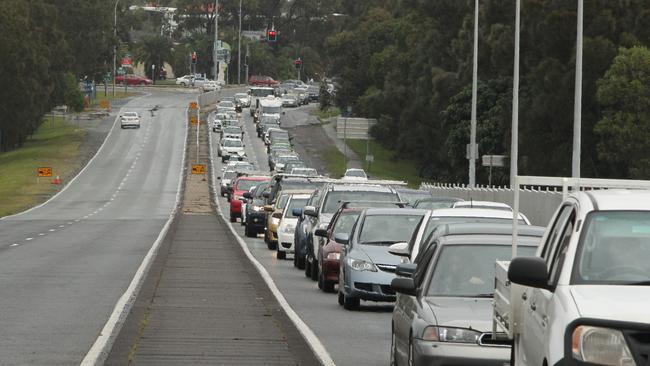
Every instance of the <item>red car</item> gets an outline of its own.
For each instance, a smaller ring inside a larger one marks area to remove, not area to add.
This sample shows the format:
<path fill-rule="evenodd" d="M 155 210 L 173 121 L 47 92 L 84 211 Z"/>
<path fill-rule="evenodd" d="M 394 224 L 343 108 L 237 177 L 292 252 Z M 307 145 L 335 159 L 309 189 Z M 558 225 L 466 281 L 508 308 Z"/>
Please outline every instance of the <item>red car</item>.
<path fill-rule="evenodd" d="M 321 234 L 325 234 L 326 243 L 320 250 L 318 261 L 319 268 L 318 287 L 325 292 L 334 292 L 334 285 L 339 283 L 339 275 L 340 265 L 339 261 L 342 245 L 335 242 L 333 238 L 336 233 L 350 233 L 363 208 L 346 208 L 343 206 L 335 214 L 326 230 L 317 230 L 316 235 Z"/>
<path fill-rule="evenodd" d="M 271 179 L 266 176 L 243 176 L 236 179 L 233 183 L 231 189 L 231 194 L 229 194 L 230 212 L 230 222 L 236 222 L 237 218 L 242 218 L 242 203 L 247 200 L 244 197 L 244 193 L 249 191 L 253 187 L 268 181 Z"/>
<path fill-rule="evenodd" d="M 281 83 L 268 76 L 264 76 L 254 75 L 249 78 L 249 85 L 256 86 L 276 86 L 280 84 Z"/>
<path fill-rule="evenodd" d="M 128 85 L 152 85 L 153 81 L 152 80 L 145 77 L 140 76 L 132 74 L 127 74 L 129 75 L 116 75 L 115 80 L 116 84 L 124 84 L 124 81 L 126 77 L 127 86 Z"/>

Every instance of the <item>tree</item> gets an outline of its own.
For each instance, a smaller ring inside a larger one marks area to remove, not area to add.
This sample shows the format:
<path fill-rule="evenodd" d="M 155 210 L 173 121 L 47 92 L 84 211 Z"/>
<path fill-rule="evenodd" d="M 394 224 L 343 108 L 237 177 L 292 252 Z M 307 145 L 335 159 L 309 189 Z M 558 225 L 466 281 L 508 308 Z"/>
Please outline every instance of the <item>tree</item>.
<path fill-rule="evenodd" d="M 138 47 L 136 52 L 135 59 L 138 63 L 143 63 L 147 72 L 151 71 L 151 66 L 155 65 L 157 71 L 166 63 L 170 63 L 174 62 L 172 50 L 173 45 L 170 39 L 166 37 L 157 35 L 157 36 L 146 37 Z M 151 79 L 155 79 L 154 74 Z"/>
<path fill-rule="evenodd" d="M 611 67 L 598 82 L 597 98 L 603 109 L 603 117 L 596 125 L 595 131 L 600 138 L 598 145 L 599 158 L 607 164 L 609 174 L 618 177 L 628 177 L 638 179 L 648 179 L 650 175 L 650 157 L 647 152 L 650 145 L 650 50 L 645 47 L 633 47 L 628 49 L 621 48 Z"/>

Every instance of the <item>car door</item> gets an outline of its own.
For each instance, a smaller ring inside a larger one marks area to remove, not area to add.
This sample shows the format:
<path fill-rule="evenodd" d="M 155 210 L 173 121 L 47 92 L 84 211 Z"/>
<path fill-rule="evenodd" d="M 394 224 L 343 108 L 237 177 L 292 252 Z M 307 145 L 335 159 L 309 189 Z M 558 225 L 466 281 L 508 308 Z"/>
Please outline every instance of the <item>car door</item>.
<path fill-rule="evenodd" d="M 542 365 L 544 359 L 545 337 L 550 319 L 548 312 L 554 293 L 546 289 L 532 288 L 526 288 L 523 297 L 524 301 L 522 311 L 523 330 L 520 343 L 523 358 L 526 365 Z M 549 272 L 549 284 L 554 285 L 559 277 L 560 267 L 552 263 L 567 245 L 574 227 L 575 219 L 575 206 L 566 203 L 560 210 L 545 243 L 541 254 L 547 264 Z"/>

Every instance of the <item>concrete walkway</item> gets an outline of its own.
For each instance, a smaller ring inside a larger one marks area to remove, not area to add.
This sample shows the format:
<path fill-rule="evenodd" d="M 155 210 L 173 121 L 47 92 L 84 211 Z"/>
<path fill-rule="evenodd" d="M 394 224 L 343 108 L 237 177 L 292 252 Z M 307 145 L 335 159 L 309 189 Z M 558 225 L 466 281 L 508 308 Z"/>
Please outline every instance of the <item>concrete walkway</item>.
<path fill-rule="evenodd" d="M 347 168 L 359 168 L 364 169 L 364 164 L 360 157 L 349 147 L 346 148 L 346 145 L 343 140 L 338 138 L 336 132 L 336 118 L 332 118 L 328 121 L 324 121 L 322 127 L 328 137 L 334 142 L 336 147 L 341 153 L 347 156 Z"/>

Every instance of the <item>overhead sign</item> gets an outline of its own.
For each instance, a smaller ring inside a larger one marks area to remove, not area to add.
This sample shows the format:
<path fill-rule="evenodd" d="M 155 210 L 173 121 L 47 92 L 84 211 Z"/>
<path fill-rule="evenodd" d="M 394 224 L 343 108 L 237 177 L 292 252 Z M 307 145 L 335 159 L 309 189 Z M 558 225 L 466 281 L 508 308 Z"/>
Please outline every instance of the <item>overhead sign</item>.
<path fill-rule="evenodd" d="M 206 170 L 206 168 L 204 164 L 193 164 L 192 167 L 192 174 L 205 174 Z"/>
<path fill-rule="evenodd" d="M 50 167 L 38 167 L 37 170 L 37 176 L 40 177 L 52 177 L 52 168 Z"/>

